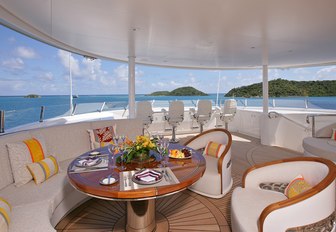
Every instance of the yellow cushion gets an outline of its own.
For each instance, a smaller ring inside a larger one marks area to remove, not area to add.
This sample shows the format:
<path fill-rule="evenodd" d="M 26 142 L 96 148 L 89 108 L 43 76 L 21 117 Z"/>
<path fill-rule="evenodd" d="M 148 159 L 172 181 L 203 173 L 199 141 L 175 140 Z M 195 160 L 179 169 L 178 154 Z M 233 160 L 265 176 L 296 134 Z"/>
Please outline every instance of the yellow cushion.
<path fill-rule="evenodd" d="M 32 175 L 34 180 L 36 184 L 42 183 L 43 182 L 52 176 L 58 173 L 59 171 L 59 167 L 56 158 L 53 156 L 49 156 L 49 157 L 45 159 L 38 162 L 32 163 L 27 165 L 27 167 Z"/>
<path fill-rule="evenodd" d="M 299 175 L 293 179 L 289 184 L 285 190 L 285 195 L 289 198 L 295 197 L 296 196 L 312 188 L 310 184 L 304 180 L 303 176 L 301 175 Z"/>
<path fill-rule="evenodd" d="M 220 144 L 212 141 L 210 141 L 205 148 L 203 155 L 205 155 L 212 156 L 217 158 L 221 156 L 221 155 L 225 149 L 226 146 L 224 144 Z"/>
<path fill-rule="evenodd" d="M 333 128 L 332 131 L 331 139 L 334 140 L 336 140 L 336 128 Z"/>
<path fill-rule="evenodd" d="M 8 231 L 8 227 L 10 222 L 11 210 L 11 205 L 4 199 L 0 197 L 0 231 L 2 232 L 6 232 Z"/>
<path fill-rule="evenodd" d="M 8 153 L 13 173 L 15 185 L 18 187 L 29 182 L 29 181 L 33 179 L 32 176 L 27 168 L 27 164 L 28 164 L 42 160 L 46 157 L 46 148 L 45 143 L 42 137 L 37 137 L 20 142 L 7 144 Z"/>

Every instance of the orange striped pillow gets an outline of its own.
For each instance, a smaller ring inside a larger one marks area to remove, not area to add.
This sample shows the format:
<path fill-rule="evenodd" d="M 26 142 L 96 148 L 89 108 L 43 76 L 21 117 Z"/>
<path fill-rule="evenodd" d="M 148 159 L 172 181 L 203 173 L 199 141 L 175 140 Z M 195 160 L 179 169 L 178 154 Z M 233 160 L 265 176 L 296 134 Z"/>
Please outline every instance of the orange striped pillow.
<path fill-rule="evenodd" d="M 45 157 L 46 150 L 44 141 L 41 137 L 29 139 L 21 142 L 7 144 L 8 153 L 10 160 L 11 165 L 14 178 L 14 184 L 18 187 L 29 182 L 29 181 L 33 179 L 32 176 L 27 168 L 27 164 L 37 162 L 43 160 Z"/>
<path fill-rule="evenodd" d="M 49 157 L 45 159 L 38 162 L 32 163 L 27 165 L 27 167 L 32 175 L 34 180 L 36 184 L 42 183 L 43 182 L 52 176 L 58 173 L 59 172 L 59 168 L 58 163 L 55 157 L 53 156 L 49 156 Z"/>
<path fill-rule="evenodd" d="M 10 223 L 11 211 L 11 205 L 4 199 L 0 197 L 0 231 L 3 232 L 8 231 L 9 223 Z"/>
<path fill-rule="evenodd" d="M 224 144 L 220 144 L 212 141 L 210 141 L 205 148 L 203 155 L 206 155 L 211 156 L 216 158 L 220 157 L 223 152 L 224 151 L 226 146 Z"/>
<path fill-rule="evenodd" d="M 336 140 L 336 128 L 333 128 L 332 131 L 331 139 L 334 140 Z"/>

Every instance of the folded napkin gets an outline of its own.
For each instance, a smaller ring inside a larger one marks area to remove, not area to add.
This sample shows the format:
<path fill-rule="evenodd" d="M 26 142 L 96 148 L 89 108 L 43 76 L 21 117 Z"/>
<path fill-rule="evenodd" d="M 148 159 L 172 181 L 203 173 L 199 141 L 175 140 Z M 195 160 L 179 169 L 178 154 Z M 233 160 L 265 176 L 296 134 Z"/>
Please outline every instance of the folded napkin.
<path fill-rule="evenodd" d="M 100 163 L 101 159 L 102 158 L 94 157 L 87 157 L 89 158 L 85 158 L 77 161 L 77 166 L 87 166 L 87 167 L 96 165 L 96 164 Z"/>
<path fill-rule="evenodd" d="M 146 182 L 158 181 L 159 180 L 162 178 L 162 174 L 160 172 L 153 170 L 146 169 L 140 172 L 135 174 L 135 179 Z"/>

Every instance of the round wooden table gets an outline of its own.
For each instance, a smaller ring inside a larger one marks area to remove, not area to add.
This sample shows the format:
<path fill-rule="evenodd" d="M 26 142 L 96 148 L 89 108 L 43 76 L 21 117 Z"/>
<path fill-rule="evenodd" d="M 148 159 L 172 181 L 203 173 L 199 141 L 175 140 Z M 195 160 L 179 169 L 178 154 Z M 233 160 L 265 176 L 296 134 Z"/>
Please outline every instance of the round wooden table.
<path fill-rule="evenodd" d="M 153 186 L 149 185 L 144 188 L 122 191 L 120 186 L 121 180 L 111 185 L 102 185 L 98 182 L 103 178 L 109 175 L 118 180 L 119 180 L 119 170 L 111 168 L 111 159 L 107 170 L 102 170 L 90 172 L 78 173 L 71 173 L 70 171 L 74 164 L 75 160 L 69 165 L 68 171 L 68 175 L 70 182 L 74 188 L 90 196 L 103 199 L 110 200 L 127 201 L 126 231 L 133 232 L 142 232 L 153 231 L 156 229 L 155 212 L 155 198 L 162 197 L 176 193 L 185 189 L 201 178 L 206 168 L 205 160 L 202 154 L 194 150 L 191 159 L 169 159 L 168 167 L 170 168 L 176 177 L 179 183 L 160 186 Z M 156 168 L 159 162 L 155 161 L 150 163 L 146 164 L 146 168 Z M 181 149 L 185 147 L 178 144 L 170 144 L 169 149 Z M 134 164 L 129 164 L 126 171 L 134 170 L 137 166 Z M 107 147 L 96 150 L 102 153 L 108 154 Z M 82 157 L 88 156 L 90 152 L 88 152 L 79 157 Z"/>

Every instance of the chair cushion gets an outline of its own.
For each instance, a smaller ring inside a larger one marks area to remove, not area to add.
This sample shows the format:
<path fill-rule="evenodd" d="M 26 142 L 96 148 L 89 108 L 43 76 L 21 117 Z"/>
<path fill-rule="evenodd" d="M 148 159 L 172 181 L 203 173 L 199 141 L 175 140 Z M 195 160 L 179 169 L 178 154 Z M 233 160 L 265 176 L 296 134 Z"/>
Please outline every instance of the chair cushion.
<path fill-rule="evenodd" d="M 212 196 L 217 196 L 221 194 L 221 182 L 220 175 L 218 172 L 218 166 L 217 168 L 218 163 L 218 159 L 211 156 L 205 156 L 206 164 L 206 168 L 205 172 L 201 178 L 193 185 L 189 188 L 192 190 L 196 190 L 196 192 L 201 192 L 205 195 Z"/>
<path fill-rule="evenodd" d="M 107 145 L 112 143 L 113 141 L 113 137 L 115 137 L 117 133 L 116 132 L 116 125 L 111 126 L 90 130 L 88 130 L 89 135 L 91 144 L 91 149 L 95 149 L 101 147 L 107 146 Z"/>
<path fill-rule="evenodd" d="M 5 199 L 0 197 L 0 231 L 3 232 L 7 232 L 10 223 L 11 217 L 11 206 Z"/>
<path fill-rule="evenodd" d="M 50 156 L 45 159 L 35 163 L 29 164 L 27 166 L 30 172 L 31 173 L 36 184 L 39 184 L 43 182 L 52 176 L 58 173 L 59 169 L 58 163 L 55 157 L 54 156 Z"/>
<path fill-rule="evenodd" d="M 295 197 L 296 196 L 312 188 L 310 184 L 306 182 L 302 175 L 298 175 L 289 183 L 285 190 L 285 195 L 289 198 Z"/>
<path fill-rule="evenodd" d="M 18 187 L 23 185 L 27 183 L 32 180 L 32 176 L 29 171 L 27 167 L 28 164 L 42 160 L 45 158 L 46 149 L 44 140 L 41 138 L 34 138 L 26 140 L 21 142 L 13 143 L 7 143 L 8 152 L 13 173 L 15 185 Z"/>
<path fill-rule="evenodd" d="M 225 149 L 225 145 L 224 144 L 220 144 L 212 141 L 209 141 L 204 150 L 203 155 L 206 155 L 211 156 L 217 158 L 222 154 Z"/>
<path fill-rule="evenodd" d="M 231 202 L 231 209 L 232 223 L 234 223 L 233 228 L 239 231 L 258 232 L 258 227 L 257 225 L 259 217 L 264 208 L 273 203 L 281 201 L 287 199 L 285 195 L 274 191 L 266 191 L 258 189 L 250 189 L 238 187 L 233 192 Z"/>

